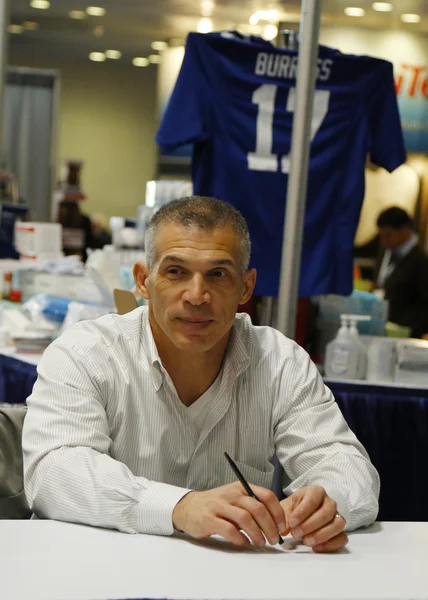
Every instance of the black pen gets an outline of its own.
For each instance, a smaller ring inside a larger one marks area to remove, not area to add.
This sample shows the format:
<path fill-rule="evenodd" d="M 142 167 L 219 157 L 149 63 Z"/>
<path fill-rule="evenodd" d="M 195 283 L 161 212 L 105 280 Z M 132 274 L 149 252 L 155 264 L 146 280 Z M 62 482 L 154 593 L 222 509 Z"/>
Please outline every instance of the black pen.
<path fill-rule="evenodd" d="M 260 502 L 256 495 L 233 460 L 228 454 L 227 452 L 223 452 L 230 466 L 234 472 L 240 482 L 249 496 L 255 499 Z M 284 540 L 279 533 L 279 544 L 283 544 Z"/>

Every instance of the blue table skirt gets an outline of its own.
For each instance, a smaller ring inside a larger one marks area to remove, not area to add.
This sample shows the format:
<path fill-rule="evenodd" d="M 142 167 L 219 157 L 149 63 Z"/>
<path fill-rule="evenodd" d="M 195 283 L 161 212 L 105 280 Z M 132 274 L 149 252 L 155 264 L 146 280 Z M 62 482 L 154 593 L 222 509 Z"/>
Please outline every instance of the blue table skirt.
<path fill-rule="evenodd" d="M 428 390 L 411 389 L 328 382 L 330 387 L 343 414 L 348 423 L 368 452 L 381 477 L 381 490 L 379 519 L 385 521 L 428 521 Z M 36 367 L 9 356 L 0 355 L 0 402 L 23 404 L 31 393 L 37 376 Z M 278 477 L 275 486 L 277 492 L 280 485 Z"/>
<path fill-rule="evenodd" d="M 13 357 L 0 354 L 0 402 L 12 404 L 25 404 L 27 397 L 31 394 L 32 389 L 37 377 L 36 366 L 22 361 Z"/>
<path fill-rule="evenodd" d="M 424 390 L 330 382 L 328 383 L 345 418 L 351 428 L 365 447 L 380 475 L 381 481 L 380 510 L 379 520 L 388 521 L 428 521 L 428 389 Z"/>

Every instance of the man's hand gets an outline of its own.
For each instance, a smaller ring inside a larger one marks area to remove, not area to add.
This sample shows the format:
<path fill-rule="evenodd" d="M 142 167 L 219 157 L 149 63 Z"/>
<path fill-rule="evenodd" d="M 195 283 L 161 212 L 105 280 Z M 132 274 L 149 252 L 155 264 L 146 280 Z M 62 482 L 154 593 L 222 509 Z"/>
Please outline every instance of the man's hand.
<path fill-rule="evenodd" d="M 330 498 L 321 486 L 309 486 L 300 489 L 280 503 L 285 513 L 288 527 L 286 533 L 292 532 L 293 537 L 302 538 L 305 544 L 310 547 L 316 552 L 332 552 L 342 548 L 348 543 L 348 538 L 344 530 L 346 525 L 345 521 L 337 512 L 336 502 Z"/>
<path fill-rule="evenodd" d="M 266 543 L 265 538 L 273 545 L 278 543 L 279 534 L 286 531 L 286 522 L 283 508 L 274 493 L 257 485 L 249 484 L 260 501 L 248 496 L 239 481 L 212 490 L 200 492 L 191 492 L 182 498 L 173 511 L 173 524 L 175 529 L 182 531 L 197 539 L 206 538 L 216 534 L 222 536 L 237 546 L 245 547 L 251 544 L 247 538 L 240 530 L 246 533 L 256 546 L 263 547 Z"/>

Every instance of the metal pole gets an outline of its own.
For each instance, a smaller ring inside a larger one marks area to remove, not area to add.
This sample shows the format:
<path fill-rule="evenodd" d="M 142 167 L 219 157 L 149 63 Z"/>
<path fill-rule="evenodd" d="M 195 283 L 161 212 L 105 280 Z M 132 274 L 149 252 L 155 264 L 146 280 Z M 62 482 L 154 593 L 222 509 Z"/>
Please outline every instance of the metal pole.
<path fill-rule="evenodd" d="M 4 109 L 4 92 L 6 84 L 6 71 L 8 48 L 8 35 L 7 28 L 9 24 L 10 10 L 10 0 L 0 0 L 0 167 L 3 160 L 3 131 Z"/>
<path fill-rule="evenodd" d="M 301 256 L 308 176 L 310 151 L 310 140 L 316 73 L 316 68 L 322 0 L 305 0 L 302 6 L 302 13 L 300 29 L 298 68 L 297 72 L 296 109 L 294 113 L 291 150 L 290 172 L 288 181 L 287 198 L 278 304 L 277 328 L 288 337 L 294 338 L 296 318 Z"/>

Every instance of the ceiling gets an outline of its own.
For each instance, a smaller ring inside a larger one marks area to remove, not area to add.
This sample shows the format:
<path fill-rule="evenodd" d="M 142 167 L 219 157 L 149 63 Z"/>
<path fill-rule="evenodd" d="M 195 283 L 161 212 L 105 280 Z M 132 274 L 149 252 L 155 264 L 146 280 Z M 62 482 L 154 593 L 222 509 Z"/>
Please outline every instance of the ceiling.
<path fill-rule="evenodd" d="M 107 49 L 116 49 L 122 51 L 122 59 L 116 64 L 129 64 L 134 56 L 146 56 L 151 52 L 150 43 L 155 40 L 183 39 L 189 31 L 196 30 L 201 14 L 201 3 L 214 0 L 88 0 L 51 0 L 51 7 L 47 11 L 30 8 L 28 0 L 12 0 L 11 23 L 20 25 L 25 21 L 36 21 L 39 27 L 34 31 L 26 30 L 19 35 L 9 34 L 9 50 L 11 58 L 14 62 L 31 57 L 33 61 L 47 61 L 53 57 L 62 61 L 79 62 L 88 60 L 88 54 L 93 51 L 103 52 Z M 323 0 L 322 19 L 323 24 L 352 25 L 384 29 L 399 28 L 428 34 L 428 0 L 390 0 L 394 7 L 391 13 L 382 13 L 372 10 L 372 0 Z M 211 16 L 215 29 L 238 29 L 244 32 L 250 28 L 248 20 L 251 14 L 257 10 L 278 9 L 281 22 L 292 24 L 299 23 L 301 3 L 296 1 L 242 0 L 215 0 Z M 68 15 L 71 10 L 84 10 L 90 4 L 106 8 L 106 15 L 102 17 L 87 16 L 84 20 L 72 20 Z M 417 13 L 423 18 L 419 24 L 405 24 L 400 21 L 400 13 Z M 365 17 L 359 18 L 346 16 L 343 9 L 348 6 L 356 6 L 366 9 Z"/>

